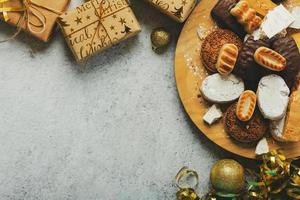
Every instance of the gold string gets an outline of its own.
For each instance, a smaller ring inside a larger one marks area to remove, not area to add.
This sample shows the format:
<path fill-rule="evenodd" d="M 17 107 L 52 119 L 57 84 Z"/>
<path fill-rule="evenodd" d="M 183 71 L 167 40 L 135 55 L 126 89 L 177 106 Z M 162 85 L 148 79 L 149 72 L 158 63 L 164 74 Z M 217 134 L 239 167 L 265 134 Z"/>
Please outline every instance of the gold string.
<path fill-rule="evenodd" d="M 180 169 L 180 170 L 175 177 L 175 182 L 176 186 L 180 189 L 189 188 L 194 188 L 198 186 L 199 181 L 199 177 L 197 172 L 188 168 L 189 167 L 184 166 L 184 167 Z M 180 183 L 180 181 L 184 178 L 188 176 L 193 176 L 196 180 L 196 181 L 195 185 L 189 186 L 185 187 L 187 186 L 182 186 Z"/>
<path fill-rule="evenodd" d="M 91 43 L 93 43 L 96 35 L 98 33 L 99 35 L 99 29 L 101 28 L 102 24 L 103 17 L 105 12 L 109 9 L 110 5 L 110 2 L 106 0 L 101 0 L 101 2 L 100 2 L 98 10 L 97 9 L 93 2 L 94 1 L 90 1 L 95 10 L 95 14 L 98 18 L 99 19 L 97 27 L 94 33 L 92 38 Z M 109 4 L 107 8 L 105 9 L 103 5 L 105 4 L 106 1 Z M 112 42 L 106 30 L 105 30 L 107 35 L 110 40 L 111 44 Z M 98 11 L 99 9 L 99 13 Z M 104 29 L 104 26 L 103 27 Z"/>
<path fill-rule="evenodd" d="M 109 1 L 105 0 L 101 0 L 101 2 L 100 2 L 98 10 L 97 9 L 97 8 L 93 2 L 94 1 L 90 1 L 91 4 L 95 10 L 95 14 L 98 18 L 98 23 L 94 33 L 91 40 L 91 44 L 93 44 L 94 41 L 98 32 L 99 35 L 99 31 L 102 25 L 104 27 L 102 24 L 103 16 L 105 12 L 109 9 L 110 3 Z M 81 62 L 81 63 L 83 67 L 84 69 L 87 63 L 87 61 L 86 59 Z M 109 6 L 105 9 L 103 6 L 105 3 L 106 2 L 108 2 Z M 107 32 L 106 33 L 107 35 L 111 43 L 112 43 L 112 42 Z M 99 9 L 99 13 L 98 11 Z"/>
<path fill-rule="evenodd" d="M 177 200 L 200 200 L 200 198 L 196 193 L 194 189 L 196 188 L 199 182 L 199 177 L 196 171 L 192 170 L 187 167 L 182 167 L 175 177 L 175 183 L 179 190 L 176 194 Z M 188 185 L 184 186 L 180 184 L 180 182 L 183 178 L 190 176 L 191 176 L 195 178 L 196 179 L 196 183 L 193 185 Z"/>

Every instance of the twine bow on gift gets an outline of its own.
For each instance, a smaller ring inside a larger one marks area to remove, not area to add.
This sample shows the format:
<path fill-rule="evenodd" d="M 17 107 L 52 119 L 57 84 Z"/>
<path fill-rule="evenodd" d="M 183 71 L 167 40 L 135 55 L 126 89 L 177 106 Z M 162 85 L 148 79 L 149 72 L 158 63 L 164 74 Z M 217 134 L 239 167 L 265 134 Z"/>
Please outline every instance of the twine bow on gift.
<path fill-rule="evenodd" d="M 9 6 L 11 5 L 6 6 L 5 3 L 12 3 L 17 1 L 15 0 L 0 0 L 0 4 L 3 4 L 0 8 L 0 12 L 3 16 L 4 21 L 8 22 L 10 19 L 8 12 L 20 12 L 23 14 L 22 15 L 18 21 L 18 23 L 16 24 L 18 28 L 16 32 L 10 38 L 0 42 L 4 42 L 14 38 L 19 34 L 22 28 L 21 29 L 20 23 L 24 23 L 25 21 L 25 28 L 29 30 L 30 32 L 34 34 L 38 34 L 43 33 L 46 29 L 47 19 L 45 16 L 39 9 L 44 9 L 49 11 L 58 15 L 62 14 L 62 12 L 44 5 L 42 5 L 32 0 L 19 0 L 19 1 L 21 5 L 19 6 Z"/>
<path fill-rule="evenodd" d="M 91 43 L 93 43 L 97 34 L 98 33 L 99 34 L 99 31 L 102 26 L 103 26 L 102 21 L 104 17 L 104 13 L 108 10 L 110 6 L 110 2 L 105 0 L 101 0 L 100 4 L 99 2 L 99 6 L 97 9 L 96 5 L 92 2 L 94 1 L 90 1 L 95 10 L 95 14 L 98 18 L 99 21 L 92 38 Z M 111 43 L 112 43 L 112 41 L 107 32 L 106 33 L 106 34 L 108 37 Z M 108 4 L 107 8 L 104 8 L 105 3 L 109 3 Z M 98 37 L 100 36 L 98 35 Z"/>
<path fill-rule="evenodd" d="M 91 41 L 91 44 L 94 43 L 95 38 L 97 35 L 99 39 L 100 37 L 99 32 L 100 34 L 100 29 L 103 28 L 106 36 L 108 37 L 110 43 L 113 44 L 119 41 L 121 39 L 119 38 L 118 38 L 113 37 L 112 39 L 108 33 L 108 32 L 103 24 L 103 20 L 107 17 L 109 10 L 111 10 L 111 5 L 110 1 L 106 0 L 101 0 L 98 7 L 95 5 L 94 1 L 90 1 L 90 2 L 93 7 L 95 11 L 95 14 L 98 19 L 97 25 Z M 122 37 L 125 38 L 127 35 L 127 33 L 126 31 L 120 32 L 126 34 Z"/>

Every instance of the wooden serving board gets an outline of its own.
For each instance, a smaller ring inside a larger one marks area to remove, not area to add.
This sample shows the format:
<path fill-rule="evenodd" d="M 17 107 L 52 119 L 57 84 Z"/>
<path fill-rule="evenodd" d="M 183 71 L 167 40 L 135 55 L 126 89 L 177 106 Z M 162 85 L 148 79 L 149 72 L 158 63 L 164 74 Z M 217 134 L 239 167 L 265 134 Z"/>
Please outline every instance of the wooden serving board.
<path fill-rule="evenodd" d="M 201 46 L 203 39 L 207 34 L 217 27 L 216 25 L 210 16 L 210 12 L 218 0 L 201 0 L 185 24 L 178 41 L 175 56 L 175 74 L 177 87 L 181 100 L 186 111 L 194 123 L 200 130 L 204 134 L 212 141 L 224 149 L 237 155 L 248 158 L 256 159 L 255 152 L 255 145 L 249 146 L 236 142 L 228 136 L 224 129 L 223 123 L 223 119 L 211 126 L 209 126 L 203 122 L 202 118 L 208 109 L 210 104 L 202 99 L 199 90 L 202 82 L 208 74 L 201 62 L 200 53 Z M 269 136 L 268 141 L 270 149 L 282 149 L 288 158 L 294 158 L 300 156 L 300 143 L 291 143 L 285 144 L 276 142 Z M 300 0 L 289 0 L 288 3 L 292 5 L 300 5 Z"/>

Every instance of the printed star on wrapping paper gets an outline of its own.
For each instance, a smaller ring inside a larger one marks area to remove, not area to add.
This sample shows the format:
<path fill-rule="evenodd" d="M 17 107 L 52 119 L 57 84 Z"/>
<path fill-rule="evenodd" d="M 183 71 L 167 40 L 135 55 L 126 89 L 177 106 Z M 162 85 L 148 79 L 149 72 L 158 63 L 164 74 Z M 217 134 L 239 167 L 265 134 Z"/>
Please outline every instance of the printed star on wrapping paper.
<path fill-rule="evenodd" d="M 182 4 L 184 7 L 187 3 L 186 0 L 182 0 Z"/>
<path fill-rule="evenodd" d="M 76 17 L 75 21 L 77 24 L 77 25 L 81 23 L 82 23 L 82 18 L 79 18 L 77 15 L 77 19 Z"/>
<path fill-rule="evenodd" d="M 120 18 L 120 21 L 119 21 L 122 25 L 125 24 L 126 24 L 125 18 Z"/>
<path fill-rule="evenodd" d="M 115 20 L 117 18 L 116 14 L 114 14 L 113 17 Z"/>
<path fill-rule="evenodd" d="M 89 15 L 86 17 L 88 21 L 89 19 L 90 21 L 90 16 Z"/>
<path fill-rule="evenodd" d="M 110 26 L 111 31 L 112 30 L 115 30 L 115 27 L 114 26 Z"/>

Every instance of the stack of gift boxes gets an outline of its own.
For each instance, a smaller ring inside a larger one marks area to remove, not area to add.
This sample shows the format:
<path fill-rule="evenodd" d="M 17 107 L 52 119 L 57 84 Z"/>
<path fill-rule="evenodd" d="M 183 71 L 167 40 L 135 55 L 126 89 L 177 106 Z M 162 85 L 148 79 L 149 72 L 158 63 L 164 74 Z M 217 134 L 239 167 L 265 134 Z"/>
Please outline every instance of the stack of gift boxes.
<path fill-rule="evenodd" d="M 74 55 L 78 63 L 84 61 L 89 57 L 94 55 L 120 42 L 136 35 L 142 30 L 127 0 L 91 0 L 84 3 L 71 10 L 66 11 L 70 0 L 57 0 L 53 1 L 43 0 L 0 0 L 0 19 L 17 27 L 15 33 L 11 38 L 16 37 L 21 30 L 25 31 L 46 43 L 48 41 L 57 22 L 58 23 L 67 42 Z M 153 5 L 178 22 L 184 22 L 196 4 L 195 0 L 146 0 L 149 4 Z"/>

